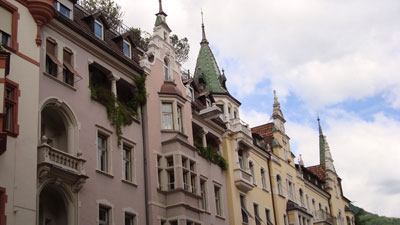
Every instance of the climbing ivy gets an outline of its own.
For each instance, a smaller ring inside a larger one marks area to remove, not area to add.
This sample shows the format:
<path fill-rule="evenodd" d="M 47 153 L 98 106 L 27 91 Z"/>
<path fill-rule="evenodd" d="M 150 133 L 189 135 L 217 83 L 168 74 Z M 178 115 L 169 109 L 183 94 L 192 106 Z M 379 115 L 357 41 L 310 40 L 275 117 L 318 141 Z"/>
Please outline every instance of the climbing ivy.
<path fill-rule="evenodd" d="M 133 122 L 133 117 L 139 115 L 137 110 L 139 106 L 146 104 L 146 97 L 147 97 L 145 85 L 145 81 L 146 79 L 145 75 L 135 77 L 136 87 L 132 90 L 133 94 L 133 98 L 126 102 L 122 102 L 118 100 L 114 93 L 110 90 L 100 86 L 93 85 L 92 80 L 92 73 L 89 76 L 89 88 L 91 92 L 91 98 L 103 104 L 106 108 L 107 114 L 112 126 L 116 127 L 115 128 L 118 139 L 118 146 L 120 146 L 122 137 L 122 127 L 129 125 Z"/>
<path fill-rule="evenodd" d="M 223 171 L 227 170 L 228 166 L 228 164 L 226 160 L 213 149 L 212 150 L 211 146 L 204 147 L 197 143 L 194 143 L 195 147 L 199 150 L 199 154 L 203 157 L 209 161 L 214 163 L 218 165 Z"/>

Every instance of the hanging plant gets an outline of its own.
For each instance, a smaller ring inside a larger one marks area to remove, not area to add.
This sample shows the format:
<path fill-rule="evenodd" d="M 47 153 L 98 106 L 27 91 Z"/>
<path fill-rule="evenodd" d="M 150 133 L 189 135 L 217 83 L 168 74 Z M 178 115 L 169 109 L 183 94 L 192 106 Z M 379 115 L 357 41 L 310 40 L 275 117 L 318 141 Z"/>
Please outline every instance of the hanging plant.
<path fill-rule="evenodd" d="M 204 147 L 197 143 L 194 143 L 195 147 L 199 150 L 199 155 L 203 157 L 209 161 L 216 164 L 223 170 L 227 170 L 228 166 L 228 164 L 226 160 L 222 156 L 218 154 L 218 152 L 211 148 L 211 146 Z"/>
<path fill-rule="evenodd" d="M 136 87 L 132 91 L 134 96 L 125 103 L 120 102 L 112 91 L 103 87 L 97 85 L 93 85 L 92 80 L 92 75 L 90 72 L 89 77 L 89 88 L 91 92 L 91 98 L 103 104 L 106 108 L 108 119 L 110 120 L 111 124 L 115 128 L 118 139 L 118 146 L 120 146 L 123 133 L 122 132 L 122 127 L 129 125 L 133 122 L 133 116 L 138 116 L 138 112 L 137 110 L 139 106 L 146 104 L 146 99 L 147 95 L 146 93 L 145 82 L 146 78 L 145 75 L 135 77 Z"/>

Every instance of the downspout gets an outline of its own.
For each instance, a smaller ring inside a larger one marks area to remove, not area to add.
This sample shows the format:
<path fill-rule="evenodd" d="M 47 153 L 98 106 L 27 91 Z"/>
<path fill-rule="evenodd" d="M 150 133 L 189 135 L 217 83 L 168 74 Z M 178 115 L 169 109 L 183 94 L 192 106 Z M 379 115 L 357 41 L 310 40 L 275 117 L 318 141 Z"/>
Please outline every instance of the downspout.
<path fill-rule="evenodd" d="M 267 162 L 270 179 L 270 186 L 271 194 L 272 204 L 273 208 L 274 216 L 275 225 L 279 225 L 277 223 L 277 214 L 276 216 L 277 211 L 275 207 L 274 195 L 272 185 L 272 178 L 271 173 L 272 173 L 270 164 L 271 162 L 271 158 L 267 158 Z"/>
<path fill-rule="evenodd" d="M 147 166 L 147 155 L 146 136 L 146 131 L 145 127 L 144 118 L 143 106 L 141 104 L 140 108 L 141 112 L 142 126 L 142 130 L 143 148 L 143 167 L 144 175 L 145 201 L 146 222 L 146 224 L 150 224 L 149 221 L 150 216 L 149 215 L 148 196 L 148 185 Z"/>

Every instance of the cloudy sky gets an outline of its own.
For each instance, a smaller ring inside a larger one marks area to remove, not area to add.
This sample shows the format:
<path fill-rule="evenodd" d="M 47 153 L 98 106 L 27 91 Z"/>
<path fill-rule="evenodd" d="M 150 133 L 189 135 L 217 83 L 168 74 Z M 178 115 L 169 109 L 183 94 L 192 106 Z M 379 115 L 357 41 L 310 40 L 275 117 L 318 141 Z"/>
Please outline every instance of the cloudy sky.
<path fill-rule="evenodd" d="M 167 21 L 174 33 L 181 37 L 188 37 L 191 47 L 190 58 L 184 67 L 193 71 L 200 45 L 201 35 L 201 21 L 200 10 L 204 11 L 207 37 L 221 69 L 225 68 L 230 92 L 242 102 L 241 118 L 253 126 L 269 122 L 272 109 L 272 90 L 276 89 L 287 121 L 287 132 L 291 139 L 292 151 L 297 155 L 301 153 L 307 167 L 318 163 L 318 135 L 316 115 L 321 117 L 324 132 L 327 136 L 335 162 L 336 170 L 343 179 L 344 194 L 358 205 L 369 211 L 383 215 L 400 217 L 400 166 L 400 54 L 400 1 L 395 0 L 236 0 L 164 0 L 164 11 L 169 15 Z M 155 19 L 154 13 L 158 12 L 158 0 L 117 0 L 125 12 L 124 21 L 126 25 L 143 28 L 151 33 Z"/>

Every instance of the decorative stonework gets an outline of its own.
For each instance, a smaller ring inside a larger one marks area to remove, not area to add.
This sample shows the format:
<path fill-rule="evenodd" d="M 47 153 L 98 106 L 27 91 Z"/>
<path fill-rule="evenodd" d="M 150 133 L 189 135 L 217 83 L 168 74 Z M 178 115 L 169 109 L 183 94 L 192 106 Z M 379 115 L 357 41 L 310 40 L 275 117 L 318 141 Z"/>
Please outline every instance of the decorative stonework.
<path fill-rule="evenodd" d="M 27 2 L 28 8 L 37 25 L 37 35 L 35 40 L 37 45 L 40 46 L 42 42 L 40 35 L 40 31 L 41 27 L 47 23 L 54 17 L 56 12 L 52 0 L 27 0 Z"/>

